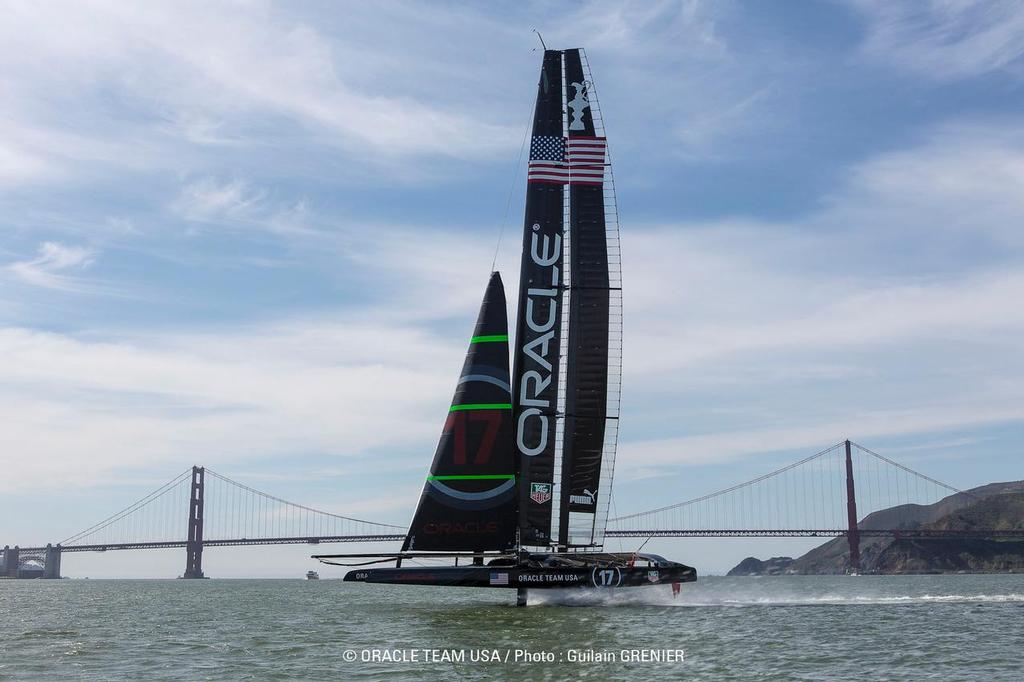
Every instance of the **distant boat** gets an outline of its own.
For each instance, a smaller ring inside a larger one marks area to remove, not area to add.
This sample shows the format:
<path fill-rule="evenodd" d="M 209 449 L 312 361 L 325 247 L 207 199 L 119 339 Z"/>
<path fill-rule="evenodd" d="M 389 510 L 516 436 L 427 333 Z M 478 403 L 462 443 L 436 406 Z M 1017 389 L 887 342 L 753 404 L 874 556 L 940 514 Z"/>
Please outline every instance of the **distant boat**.
<path fill-rule="evenodd" d="M 306 579 L 309 580 L 319 580 L 319 576 L 318 572 L 311 570 L 306 573 Z"/>
<path fill-rule="evenodd" d="M 695 569 L 650 553 L 603 551 L 618 430 L 622 327 L 618 225 L 606 139 L 585 55 L 581 49 L 545 50 L 538 89 L 527 173 L 527 192 L 512 373 L 505 291 L 499 273 L 491 275 L 439 443 L 417 508 L 400 553 L 315 556 L 325 563 L 359 567 L 345 575 L 346 582 L 517 588 L 517 604 L 525 606 L 528 588 L 606 588 L 677 584 L 696 580 Z M 402 567 L 403 559 L 455 558 L 455 565 Z M 367 568 L 392 561 L 395 568 Z"/>

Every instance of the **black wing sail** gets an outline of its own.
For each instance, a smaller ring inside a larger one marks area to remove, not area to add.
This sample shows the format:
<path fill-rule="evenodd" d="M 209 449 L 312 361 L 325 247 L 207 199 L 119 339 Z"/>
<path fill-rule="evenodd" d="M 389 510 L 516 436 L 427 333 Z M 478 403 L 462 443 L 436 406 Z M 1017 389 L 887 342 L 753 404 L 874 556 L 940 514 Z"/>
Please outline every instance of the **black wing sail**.
<path fill-rule="evenodd" d="M 565 396 L 565 414 L 559 512 L 559 544 L 566 547 L 599 545 L 603 538 L 603 518 L 599 524 L 599 508 L 607 509 L 608 491 L 598 500 L 603 458 L 610 476 L 617 434 L 619 368 L 621 349 L 621 288 L 618 279 L 617 224 L 609 226 L 605 216 L 610 203 L 614 222 L 614 200 L 607 163 L 607 143 L 602 126 L 595 128 L 594 101 L 589 73 L 585 73 L 579 48 L 564 51 L 567 109 L 566 161 L 569 173 L 569 301 Z"/>
<path fill-rule="evenodd" d="M 491 276 L 443 431 L 413 520 L 402 549 L 407 550 L 479 551 L 512 549 L 516 544 L 516 489 L 506 301 L 500 276 L 496 271 Z"/>
<path fill-rule="evenodd" d="M 534 115 L 528 176 L 520 282 L 518 296 L 517 332 L 514 356 L 513 393 L 515 439 L 519 468 L 519 523 L 522 546 L 546 546 L 550 544 L 554 483 L 559 358 L 561 345 L 565 166 L 564 162 L 562 52 L 549 50 L 545 52 Z"/>

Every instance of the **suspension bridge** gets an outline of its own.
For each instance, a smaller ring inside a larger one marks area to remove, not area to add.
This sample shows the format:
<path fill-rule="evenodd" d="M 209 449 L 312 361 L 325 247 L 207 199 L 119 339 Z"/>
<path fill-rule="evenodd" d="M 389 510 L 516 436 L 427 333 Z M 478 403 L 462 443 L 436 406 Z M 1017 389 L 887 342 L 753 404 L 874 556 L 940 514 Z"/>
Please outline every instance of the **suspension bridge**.
<path fill-rule="evenodd" d="M 1024 530 L 977 528 L 941 529 L 922 527 L 925 507 L 953 495 L 971 495 L 848 440 L 766 474 L 710 494 L 655 509 L 609 518 L 605 537 L 846 537 L 849 547 L 851 571 L 860 570 L 860 538 L 881 536 L 915 538 L 1024 538 Z M 290 502 L 231 479 L 208 468 L 193 466 L 141 499 L 105 519 L 57 543 L 28 547 L 4 546 L 0 576 L 60 578 L 63 553 L 172 548 L 185 548 L 186 560 L 183 578 L 203 578 L 202 559 L 204 548 L 230 546 L 402 541 L 406 527 L 354 518 Z"/>

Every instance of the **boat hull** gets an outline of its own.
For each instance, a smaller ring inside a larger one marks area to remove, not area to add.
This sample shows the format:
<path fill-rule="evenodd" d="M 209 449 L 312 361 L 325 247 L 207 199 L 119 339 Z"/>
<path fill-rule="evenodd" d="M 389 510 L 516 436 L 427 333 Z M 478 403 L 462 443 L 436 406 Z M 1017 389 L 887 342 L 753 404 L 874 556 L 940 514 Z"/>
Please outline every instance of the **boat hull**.
<path fill-rule="evenodd" d="M 596 589 L 661 585 L 696 581 L 696 571 L 689 566 L 678 565 L 669 567 L 650 568 L 640 567 L 602 567 L 528 568 L 481 566 L 382 568 L 353 570 L 346 574 L 344 580 L 350 582 L 446 586 L 514 588 L 569 588 L 573 587 Z"/>

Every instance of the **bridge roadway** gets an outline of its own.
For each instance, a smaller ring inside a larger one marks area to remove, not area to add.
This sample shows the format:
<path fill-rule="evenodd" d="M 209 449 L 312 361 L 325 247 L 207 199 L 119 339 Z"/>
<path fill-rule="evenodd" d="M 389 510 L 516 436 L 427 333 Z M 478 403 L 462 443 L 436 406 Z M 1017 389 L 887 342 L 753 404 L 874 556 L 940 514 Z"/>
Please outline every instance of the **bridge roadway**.
<path fill-rule="evenodd" d="M 605 538 L 630 537 L 641 538 L 660 537 L 843 537 L 847 535 L 847 529 L 789 529 L 769 530 L 747 529 L 722 529 L 700 530 L 675 529 L 661 530 L 628 529 L 606 531 Z M 338 543 L 349 542 L 387 542 L 404 540 L 405 534 L 377 534 L 371 535 L 302 536 L 290 537 L 202 540 L 202 547 Z M 1014 530 L 946 530 L 924 529 L 859 529 L 860 537 L 889 537 L 918 539 L 965 538 L 1024 539 L 1024 529 Z M 187 539 L 178 541 L 90 544 L 60 546 L 61 552 L 94 552 L 187 547 Z M 21 547 L 21 553 L 43 552 L 47 547 Z"/>

